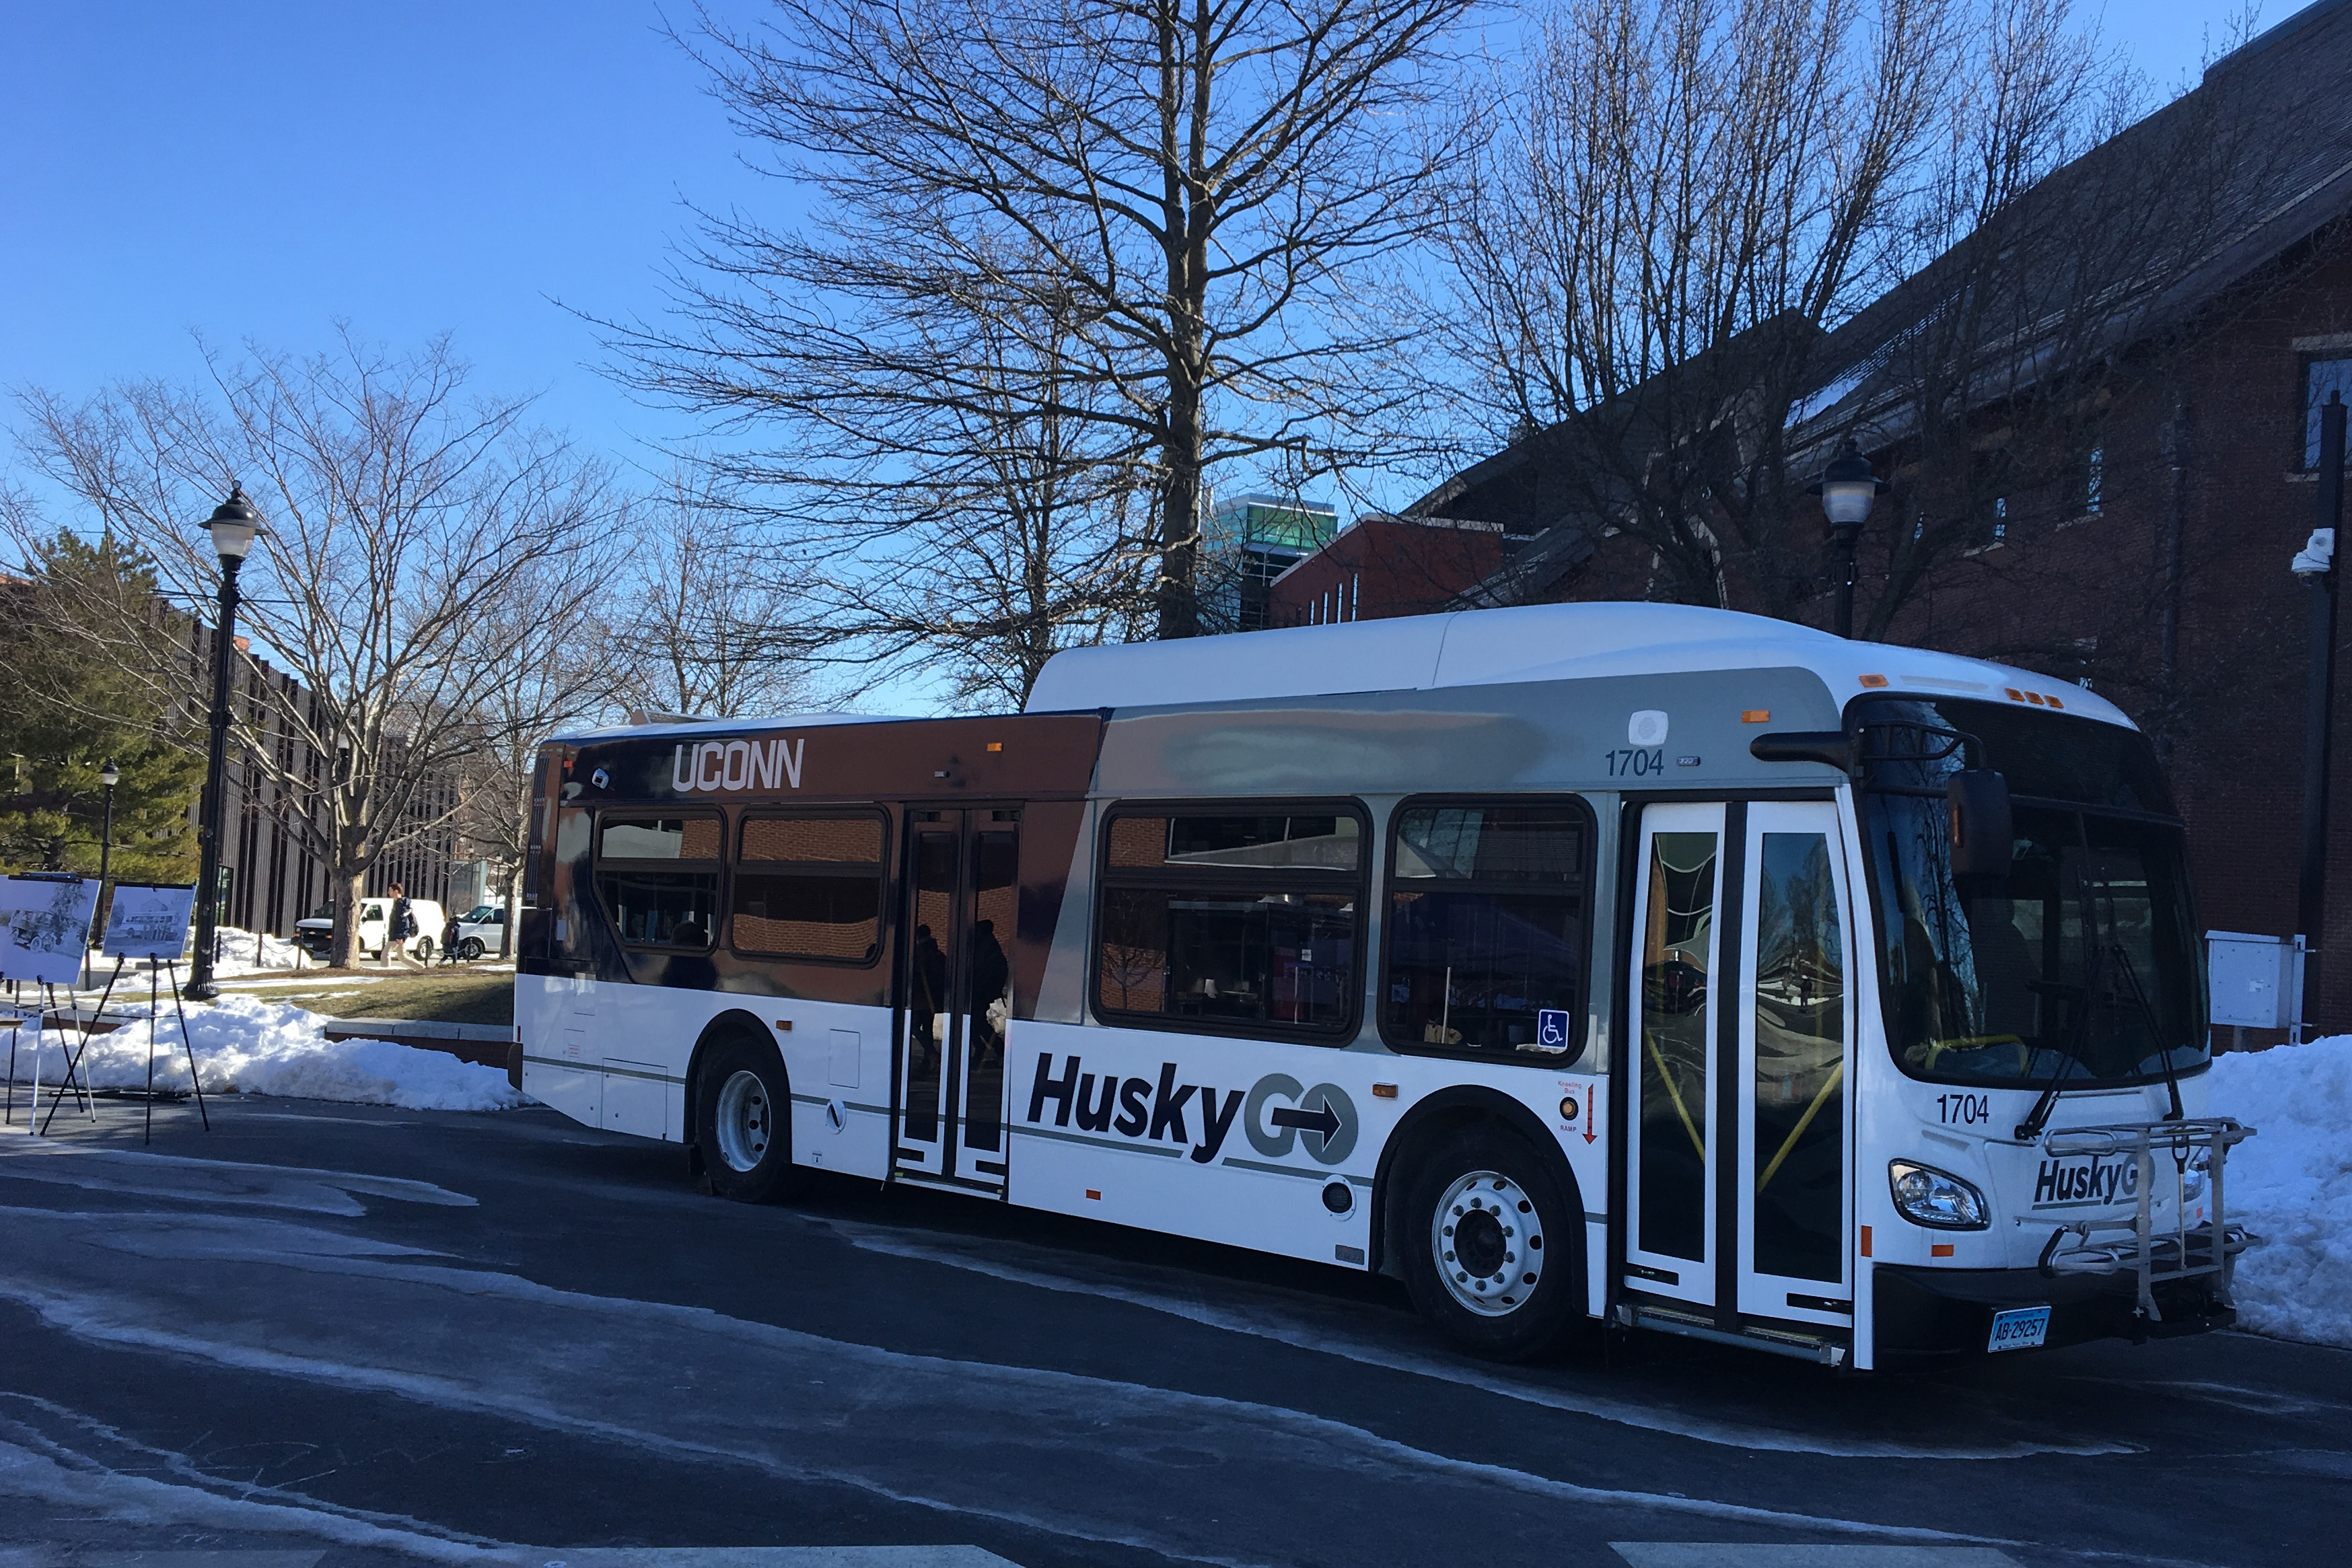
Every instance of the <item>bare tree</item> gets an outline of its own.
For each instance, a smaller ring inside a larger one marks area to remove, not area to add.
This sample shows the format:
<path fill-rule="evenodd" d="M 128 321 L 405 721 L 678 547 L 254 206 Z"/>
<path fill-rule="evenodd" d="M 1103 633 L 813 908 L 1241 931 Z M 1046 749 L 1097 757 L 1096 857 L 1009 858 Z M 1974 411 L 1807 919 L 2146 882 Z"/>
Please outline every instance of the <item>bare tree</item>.
<path fill-rule="evenodd" d="M 674 469 L 657 491 L 636 504 L 621 595 L 632 606 L 614 649 L 619 692 L 637 709 L 683 715 L 727 717 L 790 706 L 807 696 L 808 681 L 798 658 L 798 595 L 785 584 L 776 551 L 751 516 L 709 468 L 684 464 Z"/>
<path fill-rule="evenodd" d="M 1150 622 L 1158 551 L 1148 480 L 1114 421 L 1092 417 L 1117 401 L 1117 390 L 1087 380 L 1075 342 L 1087 329 L 1066 298 L 1046 294 L 1043 307 L 978 294 L 937 302 L 919 324 L 924 363 L 956 365 L 963 395 L 936 405 L 861 380 L 857 367 L 845 367 L 829 416 L 843 426 L 831 449 L 856 448 L 857 463 L 760 487 L 755 513 L 785 547 L 800 614 L 772 631 L 779 644 L 864 686 L 909 669 L 945 673 L 950 701 L 962 708 L 1019 709 L 1048 658 L 1066 646 L 1128 638 Z"/>
<path fill-rule="evenodd" d="M 109 528 L 149 553 L 166 593 L 201 609 L 216 595 L 217 559 L 196 524 L 235 481 L 243 481 L 270 531 L 246 568 L 243 626 L 310 693 L 308 702 L 262 682 L 274 729 L 307 742 L 296 750 L 257 744 L 253 727 L 238 724 L 244 759 L 276 790 L 284 821 L 330 868 L 336 916 L 332 962 L 349 963 L 363 878 L 389 849 L 446 826 L 458 793 L 435 787 L 480 756 L 491 733 L 523 723 L 513 712 L 493 725 L 479 699 L 508 678 L 520 652 L 601 589 L 593 552 L 608 534 L 614 506 L 604 471 L 526 424 L 527 401 L 466 398 L 466 369 L 442 338 L 410 354 L 386 354 L 346 337 L 336 353 L 305 359 L 254 349 L 242 363 L 208 353 L 209 384 L 122 384 L 79 405 L 37 391 L 25 398 L 32 459 Z"/>
<path fill-rule="evenodd" d="M 1408 145 L 1401 132 L 1432 91 L 1438 47 L 1470 0 L 962 0 L 913 8 L 887 0 L 780 0 L 771 29 L 730 32 L 705 17 L 696 47 L 743 131 L 777 154 L 777 172 L 822 197 L 819 221 L 781 233 L 741 213 L 710 219 L 671 323 L 615 333 L 636 384 L 715 416 L 745 436 L 733 472 L 799 491 L 838 486 L 834 519 L 854 532 L 877 488 L 908 480 L 956 511 L 917 507 L 908 527 L 950 519 L 908 551 L 914 572 L 963 561 L 936 580 L 940 596 L 966 597 L 971 576 L 1019 575 L 1036 551 L 1006 552 L 1003 530 L 1034 527 L 1033 475 L 1015 479 L 1024 500 L 974 509 L 961 443 L 975 422 L 993 432 L 1064 425 L 1055 439 L 1091 472 L 1129 469 L 1149 490 L 1133 513 L 1156 526 L 1155 614 L 1162 637 L 1196 630 L 1194 571 L 1207 476 L 1219 465 L 1313 447 L 1328 468 L 1381 453 L 1374 426 L 1410 395 L 1375 370 L 1419 329 L 1382 308 L 1373 276 L 1427 228 L 1423 190 L 1445 151 Z M 1020 362 L 1053 361 L 1054 374 L 1005 377 L 1003 353 L 955 357 L 977 330 L 1019 336 Z M 1080 577 L 1097 584 L 1097 551 L 1080 550 Z M 985 624 L 1006 625 L 1006 609 L 973 607 Z"/>
<path fill-rule="evenodd" d="M 473 736 L 464 769 L 455 827 L 490 864 L 495 883 L 505 891 L 506 919 L 501 930 L 501 954 L 510 954 L 522 900 L 536 763 L 541 743 L 566 726 L 606 716 L 626 693 L 627 661 L 617 649 L 607 595 L 593 585 L 608 569 L 591 551 L 533 564 L 516 575 L 498 614 L 516 627 L 495 677 L 474 689 L 467 710 Z"/>
<path fill-rule="evenodd" d="M 1470 111 L 1479 149 L 1447 187 L 1444 246 L 1460 290 L 1450 330 L 1491 426 L 1547 447 L 1549 474 L 1593 525 L 1622 531 L 1654 553 L 1660 597 L 1795 614 L 1817 584 L 1819 516 L 1789 476 L 1790 439 L 1822 336 L 1948 239 L 1969 203 L 1990 208 L 2066 155 L 2091 73 L 2091 48 L 2065 27 L 2065 0 L 1997 0 L 1982 26 L 1966 26 L 1958 0 L 1565 0 L 1544 18 L 1531 60 Z"/>
<path fill-rule="evenodd" d="M 1859 437 L 1894 479 L 1885 520 L 1864 535 L 1857 629 L 1875 638 L 1933 641 L 1965 635 L 1968 651 L 2095 684 L 2129 708 L 2163 750 L 2203 715 L 2234 712 L 2248 689 L 2294 663 L 2273 626 L 2246 627 L 2183 669 L 2179 630 L 2200 563 L 2186 547 L 2186 482 L 2195 442 L 2186 390 L 2203 363 L 2273 300 L 2340 256 L 2339 240 L 2250 262 L 2245 243 L 2307 190 L 2305 116 L 2323 112 L 2333 80 L 2305 83 L 2322 102 L 2283 102 L 2278 77 L 2216 68 L 2196 89 L 2141 119 L 2135 85 L 2098 63 L 2055 5 L 2020 5 L 1994 13 L 1974 90 L 1980 102 L 1917 203 L 1920 245 L 1939 254 L 1824 344 L 1815 359 L 1823 384 L 1794 440 Z M 2116 507 L 2151 520 L 2153 550 L 2119 550 L 2102 520 Z"/>

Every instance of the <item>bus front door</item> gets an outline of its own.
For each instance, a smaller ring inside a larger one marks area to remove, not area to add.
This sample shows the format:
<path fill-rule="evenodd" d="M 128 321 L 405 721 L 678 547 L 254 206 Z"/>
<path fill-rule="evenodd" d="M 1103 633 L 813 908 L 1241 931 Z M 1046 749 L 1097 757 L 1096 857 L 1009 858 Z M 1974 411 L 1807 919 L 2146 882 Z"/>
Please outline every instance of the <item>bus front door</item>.
<path fill-rule="evenodd" d="M 905 949 L 898 971 L 900 1024 L 893 1172 L 1002 1193 L 1006 1178 L 1004 1040 L 1012 997 L 1012 952 L 1017 907 L 1018 811 L 1001 807 L 958 810 L 908 810 L 908 908 L 900 926 Z"/>
<path fill-rule="evenodd" d="M 1851 1044 L 1853 1035 L 1850 899 L 1836 807 L 1825 801 L 1653 805 L 1643 811 L 1630 997 L 1632 1017 L 1623 1285 L 1632 1296 L 1701 1310 L 1727 1331 L 1751 1318 L 1847 1328 L 1852 1313 Z"/>

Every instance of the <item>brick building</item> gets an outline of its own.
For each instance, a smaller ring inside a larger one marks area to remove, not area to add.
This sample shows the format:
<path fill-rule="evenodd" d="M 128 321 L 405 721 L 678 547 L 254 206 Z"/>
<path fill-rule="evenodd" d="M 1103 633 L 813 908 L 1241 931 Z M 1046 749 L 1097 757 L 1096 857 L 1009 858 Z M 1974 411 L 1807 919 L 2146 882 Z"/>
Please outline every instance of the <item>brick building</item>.
<path fill-rule="evenodd" d="M 222 860 L 226 900 L 222 920 L 229 925 L 289 938 L 298 921 L 317 913 L 330 901 L 329 866 L 310 850 L 299 821 L 303 806 L 296 792 L 270 779 L 254 759 L 233 746 L 229 757 Z M 454 775 L 434 780 L 412 809 L 420 830 L 381 859 L 366 879 L 364 891 L 373 896 L 399 881 L 410 895 L 467 909 L 482 896 L 478 868 L 457 858 L 464 847 L 448 823 L 460 783 Z M 321 778 L 327 763 L 302 727 L 288 723 L 288 714 L 315 715 L 320 698 L 252 652 L 248 639 L 237 637 L 238 666 L 231 690 L 241 724 L 272 750 L 278 768 L 306 781 Z M 193 694 L 208 692 L 214 629 L 195 618 L 175 615 Z"/>
<path fill-rule="evenodd" d="M 1986 286 L 1994 242 L 1976 236 L 1808 348 L 1805 383 L 1786 426 L 1790 474 L 1811 473 L 1851 438 L 1889 481 L 1861 542 L 1857 627 L 1885 641 L 1994 658 L 2096 689 L 2134 714 L 2165 754 L 2188 823 L 2206 926 L 2284 935 L 2295 930 L 2310 595 L 2287 570 L 2315 524 L 2315 405 L 2336 389 L 2352 402 L 2352 0 L 2322 0 L 2215 64 L 2200 87 L 2052 176 L 2018 203 L 2010 221 L 2048 236 L 2121 192 L 2149 235 L 2092 288 L 2060 258 L 2014 284 L 2014 312 L 1976 343 L 1947 426 L 1934 425 L 1905 359 Z M 1539 431 L 1450 480 L 1395 518 L 1365 520 L 1275 584 L 1269 613 L 1276 625 L 1529 602 L 1664 597 L 1656 556 L 1599 513 L 1561 507 L 1557 433 Z M 2326 913 L 2315 969 L 2314 1022 L 2330 1031 L 2352 1028 L 2352 676 L 2336 685 Z M 1721 600 L 1827 624 L 1824 556 L 1790 565 L 1812 580 L 1791 602 L 1728 564 Z M 2176 172 L 2201 153 L 2218 174 L 2202 189 Z M 2017 247 L 2015 228 L 1998 242 L 2002 263 Z M 2095 316 L 2068 292 L 2097 296 Z M 1951 547 L 1925 552 L 1940 529 Z"/>

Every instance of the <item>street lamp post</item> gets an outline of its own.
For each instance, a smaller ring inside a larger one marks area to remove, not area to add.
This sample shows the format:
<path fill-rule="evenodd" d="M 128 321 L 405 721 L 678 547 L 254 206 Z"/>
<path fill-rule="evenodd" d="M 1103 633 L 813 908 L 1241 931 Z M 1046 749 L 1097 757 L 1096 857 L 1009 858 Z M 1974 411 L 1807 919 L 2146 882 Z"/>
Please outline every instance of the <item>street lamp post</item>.
<path fill-rule="evenodd" d="M 2334 557 L 2342 509 L 2347 411 L 2339 394 L 2333 394 L 2319 410 L 2319 465 L 2316 472 L 2315 528 L 2305 549 L 2294 558 L 2291 570 L 2311 591 L 2310 646 L 2306 696 L 2306 743 L 2298 889 L 2297 928 L 2305 942 L 2306 965 L 2303 1016 L 2307 1025 L 2313 1018 L 2318 974 L 2311 958 L 2321 947 L 2325 917 L 2326 859 L 2332 724 L 2337 584 Z"/>
<path fill-rule="evenodd" d="M 114 790 L 120 780 L 120 771 L 111 758 L 104 762 L 100 774 L 104 793 L 100 875 L 100 893 L 99 902 L 94 905 L 92 940 L 103 931 L 105 891 L 110 871 Z M 84 989 L 88 989 L 91 982 L 89 950 L 92 942 L 85 942 Z"/>
<path fill-rule="evenodd" d="M 1834 631 L 1841 637 L 1852 637 L 1856 543 L 1876 498 L 1887 489 L 1886 481 L 1879 479 L 1854 441 L 1849 439 L 1841 453 L 1825 467 L 1820 479 L 1808 488 L 1808 493 L 1821 498 L 1827 519 L 1835 574 Z"/>
<path fill-rule="evenodd" d="M 258 516 L 242 493 L 241 486 L 233 482 L 231 492 L 206 522 L 222 570 L 217 612 L 208 756 L 200 828 L 201 860 L 196 909 L 195 948 L 184 995 L 194 1000 L 210 1000 L 218 994 L 214 978 L 219 909 L 218 890 L 222 868 L 227 738 L 231 721 L 230 700 L 238 572 L 261 531 Z"/>

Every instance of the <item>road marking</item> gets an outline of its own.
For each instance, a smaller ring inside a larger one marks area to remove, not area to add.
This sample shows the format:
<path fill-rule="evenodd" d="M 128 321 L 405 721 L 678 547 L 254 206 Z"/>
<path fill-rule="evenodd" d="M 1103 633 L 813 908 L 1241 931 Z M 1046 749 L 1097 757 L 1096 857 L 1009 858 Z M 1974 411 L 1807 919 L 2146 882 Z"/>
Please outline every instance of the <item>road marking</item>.
<path fill-rule="evenodd" d="M 1885 1544 L 1777 1544 L 1712 1542 L 1611 1542 L 1612 1549 L 1633 1568 L 2017 1568 L 2017 1560 L 1997 1549 L 1982 1547 L 1938 1547 Z"/>
<path fill-rule="evenodd" d="M 322 1550 L 165 1551 L 95 1551 L 51 1546 L 19 1550 L 0 1549 L 0 1568 L 314 1568 L 324 1555 Z"/>
<path fill-rule="evenodd" d="M 823 1223 L 852 1246 L 877 1253 L 926 1261 L 1045 1289 L 1118 1300 L 1215 1328 L 1627 1426 L 1729 1447 L 1852 1458 L 2008 1459 L 2046 1453 L 2097 1457 L 2132 1452 L 2114 1442 L 2068 1443 L 2054 1440 L 1933 1446 L 1839 1434 L 1814 1434 L 1733 1419 L 1717 1419 L 1585 1392 L 1573 1385 L 1492 1372 L 1446 1356 L 1411 1319 L 1391 1342 L 1377 1338 L 1379 1319 L 1328 1300 L 1279 1289 L 1256 1289 L 1226 1283 L 1214 1301 L 1201 1294 L 1196 1278 L 1173 1270 L 1097 1258 L 1029 1243 L 963 1238 L 944 1233 L 827 1216 Z"/>
<path fill-rule="evenodd" d="M 489 1561 L 520 1568 L 1020 1568 L 1006 1559 L 974 1546 L 961 1545 L 714 1548 L 618 1548 L 541 1549 L 502 1554 Z"/>

